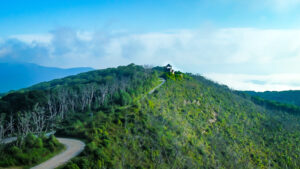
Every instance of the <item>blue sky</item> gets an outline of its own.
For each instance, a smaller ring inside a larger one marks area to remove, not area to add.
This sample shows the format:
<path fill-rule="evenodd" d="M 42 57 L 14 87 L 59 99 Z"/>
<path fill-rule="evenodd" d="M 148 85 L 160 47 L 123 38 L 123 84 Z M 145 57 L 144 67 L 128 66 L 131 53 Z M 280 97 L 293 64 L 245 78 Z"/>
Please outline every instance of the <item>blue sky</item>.
<path fill-rule="evenodd" d="M 92 31 L 105 28 L 109 29 L 144 32 L 153 31 L 164 31 L 172 29 L 196 29 L 204 25 L 211 24 L 216 27 L 236 27 L 275 28 L 283 29 L 284 28 L 290 28 L 294 29 L 299 27 L 299 5 L 296 0 L 272 0 L 263 2 L 256 0 L 247 0 L 245 3 L 238 0 L 157 0 L 150 1 L 142 0 L 59 0 L 13 0 L 1 2 L 0 11 L 0 36 L 8 36 L 13 34 L 36 33 L 44 33 L 56 28 L 64 26 Z"/>
<path fill-rule="evenodd" d="M 298 64 L 300 60 L 300 0 L 249 0 L 245 1 L 237 0 L 137 0 L 96 0 L 14 0 L 1 2 L 0 11 L 0 62 L 7 62 L 13 61 L 34 63 L 46 66 L 65 67 L 87 66 L 97 68 L 103 68 L 131 63 L 142 64 L 162 65 L 167 63 L 171 63 L 181 70 L 190 72 L 203 74 L 207 77 L 236 89 L 273 90 L 300 89 L 300 71 Z"/>

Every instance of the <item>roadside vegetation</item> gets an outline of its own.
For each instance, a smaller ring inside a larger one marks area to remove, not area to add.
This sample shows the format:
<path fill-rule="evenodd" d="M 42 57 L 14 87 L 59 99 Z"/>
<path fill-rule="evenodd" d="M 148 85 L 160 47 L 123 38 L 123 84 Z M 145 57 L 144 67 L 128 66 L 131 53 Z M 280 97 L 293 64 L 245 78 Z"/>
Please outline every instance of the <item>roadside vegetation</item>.
<path fill-rule="evenodd" d="M 49 137 L 44 136 L 40 137 L 37 137 L 32 134 L 28 134 L 23 140 L 19 139 L 17 141 L 10 143 L 6 145 L 2 145 L 0 149 L 0 167 L 5 167 L 16 166 L 24 168 L 28 168 L 32 166 L 36 165 L 52 157 L 60 152 L 64 149 L 64 146 L 52 135 Z"/>

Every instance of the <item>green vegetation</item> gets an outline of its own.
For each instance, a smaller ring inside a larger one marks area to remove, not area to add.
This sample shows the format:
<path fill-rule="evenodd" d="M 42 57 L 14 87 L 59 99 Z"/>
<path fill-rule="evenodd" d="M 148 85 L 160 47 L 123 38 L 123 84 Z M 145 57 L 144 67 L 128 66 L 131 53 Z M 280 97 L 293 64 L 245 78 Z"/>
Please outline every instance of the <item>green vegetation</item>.
<path fill-rule="evenodd" d="M 292 91 L 279 91 L 281 92 L 273 91 L 259 92 L 249 91 L 245 91 L 245 93 L 249 94 L 249 95 L 258 97 L 262 98 L 266 100 L 274 101 L 287 104 L 291 104 L 296 106 L 300 106 L 300 91 L 294 91 L 290 90 Z"/>
<path fill-rule="evenodd" d="M 184 76 L 184 74 L 180 72 L 176 71 L 178 72 L 173 73 L 175 74 L 169 73 L 164 73 L 162 76 L 163 78 L 172 80 L 176 81 L 177 80 L 181 81 L 179 80 L 183 80 Z M 186 75 L 185 77 L 187 77 Z"/>
<path fill-rule="evenodd" d="M 235 91 L 236 94 L 247 99 L 251 100 L 256 104 L 271 110 L 277 110 L 287 112 L 294 114 L 296 114 L 300 115 L 300 107 L 294 104 L 283 102 L 276 101 L 272 100 L 265 99 L 259 96 L 257 96 L 251 92 L 248 95 L 248 92 Z"/>
<path fill-rule="evenodd" d="M 24 140 L 19 139 L 18 141 L 10 143 L 6 145 L 1 146 L 0 155 L 0 167 L 17 166 L 23 166 L 26 168 L 30 166 L 33 166 L 42 162 L 52 157 L 64 149 L 64 146 L 52 135 L 48 138 L 44 136 L 42 137 L 37 137 L 32 134 L 28 134 Z"/>
<path fill-rule="evenodd" d="M 61 132 L 76 137 L 80 136 L 86 139 L 87 147 L 83 153 L 65 166 L 65 168 L 172 168 L 288 168 L 298 168 L 299 164 L 299 143 L 300 135 L 299 116 L 275 110 L 269 110 L 255 104 L 250 100 L 241 97 L 224 86 L 220 86 L 209 81 L 200 76 L 185 75 L 184 79 L 177 79 L 169 74 L 164 74 L 165 78 L 171 76 L 163 86 L 155 94 L 136 102 L 130 107 L 114 107 L 110 110 L 97 112 L 92 118 L 78 120 L 74 123 L 75 118 L 64 125 L 70 126 Z"/>
<path fill-rule="evenodd" d="M 47 115 L 56 112 L 56 118 L 52 121 L 45 121 L 57 131 L 57 135 L 79 138 L 85 141 L 87 145 L 83 152 L 62 168 L 150 168 L 244 168 L 296 168 L 300 166 L 299 156 L 300 152 L 300 117 L 298 113 L 291 113 L 283 109 L 267 106 L 263 106 L 246 95 L 231 90 L 226 87 L 214 83 L 200 76 L 189 74 L 183 74 L 179 72 L 171 73 L 166 73 L 164 68 L 159 67 L 148 69 L 131 64 L 132 65 L 86 73 L 37 85 L 17 93 L 13 93 L 2 98 L 0 102 L 0 110 L 6 115 L 4 119 L 9 122 L 9 114 L 10 106 L 14 106 L 13 110 L 22 114 L 30 112 L 38 112 L 43 109 Z M 167 82 L 151 95 L 146 94 L 158 84 L 159 77 L 164 77 Z M 25 103 L 17 106 L 13 104 L 19 97 L 20 100 L 26 99 Z M 25 116 L 16 115 L 16 118 Z"/>
<path fill-rule="evenodd" d="M 132 104 L 134 98 L 140 97 L 144 93 L 149 91 L 157 82 L 159 80 L 157 74 L 150 69 L 145 69 L 142 67 L 131 64 L 131 65 L 114 68 L 83 73 L 78 75 L 39 84 L 27 89 L 9 94 L 0 99 L 0 139 L 16 135 L 23 137 L 32 132 L 38 135 L 41 133 L 56 130 L 57 124 L 74 113 L 84 112 L 89 116 L 92 112 L 104 109 L 109 109 L 113 106 L 126 106 Z"/>

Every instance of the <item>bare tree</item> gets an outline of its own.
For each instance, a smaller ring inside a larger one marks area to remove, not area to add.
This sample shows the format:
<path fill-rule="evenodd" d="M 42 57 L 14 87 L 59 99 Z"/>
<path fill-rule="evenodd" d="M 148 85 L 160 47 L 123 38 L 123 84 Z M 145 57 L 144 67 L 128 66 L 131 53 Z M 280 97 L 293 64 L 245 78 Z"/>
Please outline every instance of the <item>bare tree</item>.
<path fill-rule="evenodd" d="M 14 129 L 15 123 L 14 125 L 15 120 L 13 116 L 13 113 L 10 113 L 8 124 L 7 126 L 8 130 L 9 131 L 10 131 L 9 135 L 12 136 L 14 133 L 15 132 Z"/>
<path fill-rule="evenodd" d="M 32 114 L 32 119 L 33 125 L 32 127 L 35 133 L 37 133 L 39 135 L 45 130 L 47 130 L 46 125 L 46 114 L 44 108 L 40 107 L 37 103 L 34 107 Z"/>
<path fill-rule="evenodd" d="M 68 110 L 66 109 L 68 108 L 67 105 L 68 92 L 67 89 L 63 88 L 62 88 L 57 91 L 57 92 L 59 107 L 59 111 L 61 119 L 63 119 L 65 115 L 65 114 Z"/>
<path fill-rule="evenodd" d="M 77 92 L 76 92 L 73 90 L 69 90 L 69 95 L 67 99 L 67 102 L 69 106 L 70 110 L 70 111 L 75 112 L 76 107 L 78 98 L 78 96 Z"/>
<path fill-rule="evenodd" d="M 88 104 L 88 96 L 89 98 L 88 94 L 89 95 L 87 91 L 86 86 L 81 86 L 79 92 L 80 90 L 79 102 L 81 111 L 85 110 L 85 109 Z"/>
<path fill-rule="evenodd" d="M 95 94 L 97 88 L 96 84 L 93 83 L 91 84 L 86 85 L 86 90 L 85 88 L 87 95 L 86 93 L 87 99 L 88 107 L 90 110 L 92 102 L 94 98 L 94 94 Z"/>
<path fill-rule="evenodd" d="M 23 113 L 19 113 L 18 116 L 18 122 L 17 126 L 19 134 L 22 138 L 28 134 L 28 133 L 32 132 L 30 123 L 31 121 L 32 114 L 29 112 L 25 112 Z"/>
<path fill-rule="evenodd" d="M 130 80 L 129 78 L 121 78 L 118 83 L 119 84 L 119 88 L 122 90 L 126 90 L 128 88 Z"/>
<path fill-rule="evenodd" d="M 4 140 L 6 130 L 5 127 L 5 114 L 1 114 L 0 119 L 0 144 L 2 140 L 3 138 Z"/>
<path fill-rule="evenodd" d="M 58 113 L 57 110 L 57 103 L 56 103 L 54 98 L 50 93 L 47 97 L 48 100 L 47 101 L 48 106 L 49 118 L 49 126 L 51 130 L 54 128 L 56 120 L 57 114 Z"/>
<path fill-rule="evenodd" d="M 108 86 L 106 85 L 100 85 L 102 86 L 98 86 L 100 87 L 98 88 L 100 92 L 100 97 L 98 97 L 99 101 L 100 104 L 103 105 L 108 93 Z"/>
<path fill-rule="evenodd" d="M 117 83 L 115 82 L 110 84 L 108 89 L 108 93 L 110 97 L 110 101 L 112 101 L 113 95 L 116 94 L 114 93 L 118 91 L 119 87 Z"/>

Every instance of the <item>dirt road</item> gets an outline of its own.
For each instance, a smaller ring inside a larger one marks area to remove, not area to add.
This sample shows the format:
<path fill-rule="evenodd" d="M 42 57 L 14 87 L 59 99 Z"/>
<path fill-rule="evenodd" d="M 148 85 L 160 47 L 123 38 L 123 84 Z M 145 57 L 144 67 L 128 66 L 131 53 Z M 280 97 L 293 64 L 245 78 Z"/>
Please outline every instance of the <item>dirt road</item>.
<path fill-rule="evenodd" d="M 81 141 L 73 139 L 60 138 L 56 138 L 58 139 L 60 143 L 64 144 L 66 146 L 66 150 L 52 158 L 45 162 L 40 164 L 40 165 L 34 167 L 31 169 L 53 169 L 63 164 L 64 164 L 74 157 L 76 156 L 84 150 L 85 144 Z"/>

